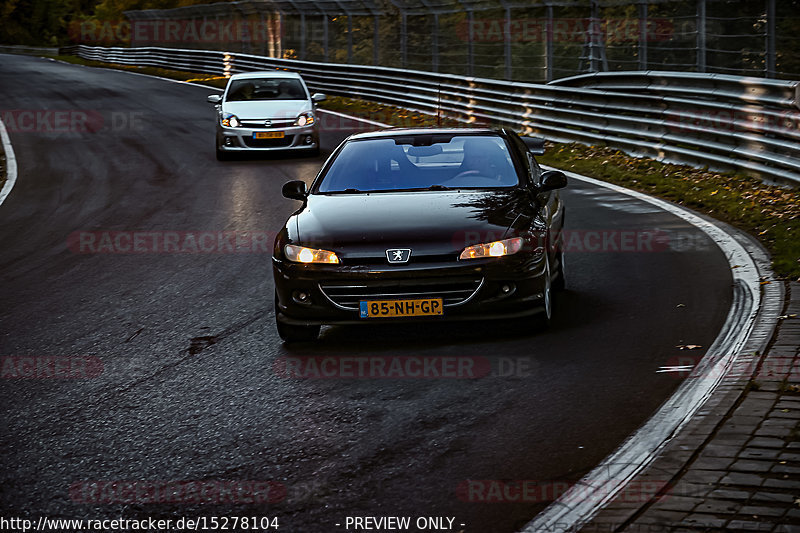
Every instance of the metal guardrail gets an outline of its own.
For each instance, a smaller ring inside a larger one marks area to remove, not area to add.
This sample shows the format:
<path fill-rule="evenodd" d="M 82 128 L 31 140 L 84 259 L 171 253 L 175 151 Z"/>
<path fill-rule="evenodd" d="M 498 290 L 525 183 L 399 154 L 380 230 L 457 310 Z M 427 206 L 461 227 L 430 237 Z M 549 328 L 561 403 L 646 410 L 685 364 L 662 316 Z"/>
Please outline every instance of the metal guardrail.
<path fill-rule="evenodd" d="M 5 53 L 29 55 L 40 55 L 44 54 L 51 55 L 57 55 L 59 52 L 59 48 L 55 47 L 39 47 L 16 45 L 0 45 L 0 53 Z"/>
<path fill-rule="evenodd" d="M 704 74 L 667 71 L 628 71 L 624 72 L 598 72 L 554 80 L 551 84 L 563 86 L 591 88 L 621 92 L 643 92 L 675 97 L 690 96 L 741 105 L 752 104 L 790 109 L 800 107 L 800 82 L 719 74 Z"/>
<path fill-rule="evenodd" d="M 771 181 L 800 185 L 800 120 L 796 82 L 704 74 L 683 74 L 671 72 L 606 73 L 565 79 L 556 84 L 530 84 L 379 67 L 297 61 L 226 52 L 156 48 L 107 48 L 79 45 L 61 50 L 87 59 L 128 65 L 149 66 L 217 75 L 276 68 L 300 72 L 313 90 L 335 95 L 357 97 L 431 114 L 438 114 L 468 124 L 503 124 L 526 134 L 540 135 L 554 141 L 605 144 L 633 155 L 721 170 L 740 170 Z"/>

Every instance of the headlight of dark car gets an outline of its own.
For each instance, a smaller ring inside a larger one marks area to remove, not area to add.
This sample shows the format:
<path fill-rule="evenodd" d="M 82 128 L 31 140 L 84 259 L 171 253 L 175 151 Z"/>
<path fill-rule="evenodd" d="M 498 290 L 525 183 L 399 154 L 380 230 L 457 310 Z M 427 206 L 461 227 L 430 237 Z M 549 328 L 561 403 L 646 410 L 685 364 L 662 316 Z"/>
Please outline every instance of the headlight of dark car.
<path fill-rule="evenodd" d="M 469 246 L 463 250 L 459 256 L 459 260 L 472 259 L 476 259 L 492 257 L 500 257 L 515 254 L 521 250 L 524 241 L 521 236 L 512 238 Z"/>
<path fill-rule="evenodd" d="M 301 263 L 312 263 L 335 264 L 340 263 L 339 259 L 335 252 L 318 249 L 314 249 L 296 245 L 288 244 L 284 246 L 284 254 L 289 261 Z"/>

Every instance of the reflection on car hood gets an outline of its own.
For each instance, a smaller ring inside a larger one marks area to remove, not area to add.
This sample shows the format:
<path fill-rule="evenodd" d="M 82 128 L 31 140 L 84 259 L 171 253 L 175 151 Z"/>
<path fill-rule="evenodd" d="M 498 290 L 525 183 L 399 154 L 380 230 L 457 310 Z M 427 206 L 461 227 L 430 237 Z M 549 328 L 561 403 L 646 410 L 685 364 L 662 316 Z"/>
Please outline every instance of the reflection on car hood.
<path fill-rule="evenodd" d="M 277 100 L 275 101 L 244 101 L 224 102 L 223 107 L 223 113 L 231 113 L 235 115 L 240 119 L 263 119 L 288 118 L 295 119 L 301 112 L 311 111 L 311 104 L 305 100 Z"/>
<path fill-rule="evenodd" d="M 433 191 L 356 194 L 310 195 L 307 204 L 295 217 L 299 242 L 307 246 L 332 249 L 343 256 L 382 256 L 387 248 L 411 248 L 415 255 L 434 255 L 456 253 L 468 245 L 503 238 L 516 222 L 522 224 L 535 214 L 522 199 L 525 193 L 516 188 L 510 191 Z"/>

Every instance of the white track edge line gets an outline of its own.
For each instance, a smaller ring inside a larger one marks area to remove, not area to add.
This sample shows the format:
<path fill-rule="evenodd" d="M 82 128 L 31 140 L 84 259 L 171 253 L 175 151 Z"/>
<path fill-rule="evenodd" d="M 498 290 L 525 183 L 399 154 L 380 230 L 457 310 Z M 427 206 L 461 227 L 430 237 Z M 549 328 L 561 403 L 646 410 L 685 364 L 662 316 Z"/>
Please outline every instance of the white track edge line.
<path fill-rule="evenodd" d="M 6 180 L 0 192 L 0 204 L 1 206 L 8 196 L 15 185 L 18 171 L 16 158 L 5 126 L 0 119 L 0 140 L 5 153 L 6 163 Z"/>
<path fill-rule="evenodd" d="M 736 239 L 718 226 L 676 205 L 648 195 L 567 171 L 563 171 L 568 177 L 607 188 L 652 204 L 690 223 L 708 235 L 724 253 L 731 268 L 734 284 L 745 287 L 750 291 L 743 307 L 740 293 L 734 290 L 734 299 L 722 330 L 702 360 L 715 362 L 712 369 L 704 371 L 706 378 L 685 380 L 678 389 L 658 410 L 617 449 L 570 489 L 527 524 L 521 533 L 537 533 L 543 531 L 574 531 L 587 523 L 606 504 L 622 491 L 627 483 L 653 461 L 659 452 L 681 429 L 707 400 L 725 376 L 749 337 L 761 300 L 758 270 L 753 259 Z M 592 490 L 593 496 L 587 499 L 587 489 Z"/>

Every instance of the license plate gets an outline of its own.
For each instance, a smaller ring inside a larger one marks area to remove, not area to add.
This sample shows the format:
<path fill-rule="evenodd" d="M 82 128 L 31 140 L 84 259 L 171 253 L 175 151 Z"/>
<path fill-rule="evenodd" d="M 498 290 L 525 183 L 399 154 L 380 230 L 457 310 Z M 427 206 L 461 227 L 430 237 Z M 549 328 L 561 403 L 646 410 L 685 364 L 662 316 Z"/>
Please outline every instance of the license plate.
<path fill-rule="evenodd" d="M 443 315 L 443 305 L 441 297 L 433 299 L 380 300 L 376 301 L 360 301 L 360 318 L 385 318 L 419 316 L 432 316 Z"/>
<path fill-rule="evenodd" d="M 274 132 L 253 132 L 253 139 L 282 139 L 285 135 L 283 131 L 276 131 Z"/>

